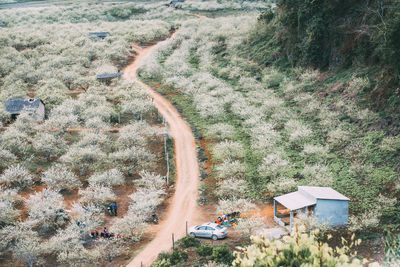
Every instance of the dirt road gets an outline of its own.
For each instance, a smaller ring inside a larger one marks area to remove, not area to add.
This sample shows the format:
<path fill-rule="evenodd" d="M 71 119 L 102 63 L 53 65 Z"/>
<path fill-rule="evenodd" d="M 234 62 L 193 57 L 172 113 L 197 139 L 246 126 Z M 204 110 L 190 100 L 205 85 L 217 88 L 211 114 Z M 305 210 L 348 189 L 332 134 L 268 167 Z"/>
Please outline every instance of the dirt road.
<path fill-rule="evenodd" d="M 173 232 L 176 240 L 184 236 L 186 221 L 188 221 L 189 226 L 201 222 L 201 211 L 196 202 L 198 197 L 197 190 L 199 183 L 199 171 L 195 141 L 191 129 L 188 125 L 182 118 L 174 106 L 167 100 L 137 78 L 136 72 L 142 63 L 143 59 L 149 54 L 153 47 L 141 49 L 136 47 L 138 55 L 133 63 L 123 70 L 125 78 L 137 82 L 147 89 L 153 97 L 155 105 L 169 125 L 170 134 L 174 138 L 176 169 L 177 175 L 175 185 L 175 193 L 171 200 L 165 217 L 161 219 L 157 232 L 154 238 L 127 266 L 134 267 L 140 267 L 141 263 L 147 267 L 155 260 L 159 252 L 167 250 L 172 247 L 172 234 Z"/>

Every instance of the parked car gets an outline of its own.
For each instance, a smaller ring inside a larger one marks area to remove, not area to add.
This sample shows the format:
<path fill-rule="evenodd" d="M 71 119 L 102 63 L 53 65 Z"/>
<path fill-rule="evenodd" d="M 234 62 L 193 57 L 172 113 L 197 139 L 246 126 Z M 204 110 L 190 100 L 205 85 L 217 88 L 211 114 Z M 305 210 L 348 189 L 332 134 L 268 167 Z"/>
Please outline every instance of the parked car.
<path fill-rule="evenodd" d="M 201 225 L 197 225 L 192 227 L 188 230 L 189 234 L 193 237 L 201 237 L 210 238 L 213 240 L 221 239 L 226 237 L 228 233 L 228 232 L 227 228 L 222 226 L 215 223 L 208 222 Z"/>

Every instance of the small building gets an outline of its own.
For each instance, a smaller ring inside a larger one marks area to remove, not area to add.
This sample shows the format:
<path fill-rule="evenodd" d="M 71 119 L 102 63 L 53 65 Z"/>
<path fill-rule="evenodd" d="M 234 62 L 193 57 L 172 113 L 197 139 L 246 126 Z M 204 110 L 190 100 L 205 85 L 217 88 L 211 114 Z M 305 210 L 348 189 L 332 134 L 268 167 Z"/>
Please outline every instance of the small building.
<path fill-rule="evenodd" d="M 102 39 L 107 38 L 105 37 L 109 36 L 109 33 L 107 32 L 89 32 L 88 36 L 89 35 L 90 36 L 94 36 L 98 37 Z"/>
<path fill-rule="evenodd" d="M 10 113 L 14 119 L 24 110 L 30 113 L 35 115 L 35 120 L 38 121 L 43 121 L 43 120 L 45 116 L 45 104 L 38 98 L 15 98 L 11 99 L 6 100 L 6 111 Z"/>
<path fill-rule="evenodd" d="M 284 226 L 287 222 L 290 226 L 290 231 L 292 231 L 293 225 L 293 218 L 298 212 L 302 212 L 308 215 L 312 214 L 313 216 L 317 218 L 319 222 L 327 224 L 331 226 L 337 226 L 346 225 L 348 222 L 348 218 L 349 198 L 348 198 L 335 190 L 329 187 L 298 186 L 298 191 L 287 194 L 274 198 L 274 219 L 279 225 Z M 278 206 L 285 208 L 278 211 Z M 289 216 L 289 221 L 285 221 L 285 217 L 287 219 Z"/>
<path fill-rule="evenodd" d="M 172 0 L 167 6 L 171 7 L 175 7 L 175 5 L 179 3 L 182 3 L 186 0 Z"/>
<path fill-rule="evenodd" d="M 102 80 L 103 79 L 110 79 L 122 76 L 123 74 L 123 72 L 116 72 L 118 73 L 104 74 L 96 75 L 96 79 Z"/>

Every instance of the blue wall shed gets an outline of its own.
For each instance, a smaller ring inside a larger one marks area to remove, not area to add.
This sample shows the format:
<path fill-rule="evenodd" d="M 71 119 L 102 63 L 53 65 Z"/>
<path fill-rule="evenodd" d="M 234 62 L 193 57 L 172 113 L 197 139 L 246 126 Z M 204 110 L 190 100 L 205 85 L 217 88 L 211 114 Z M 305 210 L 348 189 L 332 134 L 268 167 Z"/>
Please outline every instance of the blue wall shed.
<path fill-rule="evenodd" d="M 336 200 L 322 199 L 318 199 L 314 211 L 314 215 L 318 218 L 321 223 L 327 223 L 333 226 L 343 225 L 348 223 L 348 200 Z"/>
<path fill-rule="evenodd" d="M 309 210 L 313 210 L 313 215 L 322 223 L 326 223 L 332 226 L 346 225 L 348 221 L 349 198 L 329 187 L 298 186 L 298 191 L 274 198 L 274 219 L 279 225 L 284 225 L 283 219 L 288 214 L 278 215 L 277 204 L 280 204 L 290 211 L 290 230 L 293 226 L 293 217 L 297 211 L 306 212 L 306 215 Z"/>

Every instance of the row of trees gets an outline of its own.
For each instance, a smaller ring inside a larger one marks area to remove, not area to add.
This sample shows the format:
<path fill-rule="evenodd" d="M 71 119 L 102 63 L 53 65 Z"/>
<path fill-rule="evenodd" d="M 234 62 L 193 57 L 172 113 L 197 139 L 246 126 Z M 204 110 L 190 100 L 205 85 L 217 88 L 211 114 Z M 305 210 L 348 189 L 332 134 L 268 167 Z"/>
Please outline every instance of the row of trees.
<path fill-rule="evenodd" d="M 190 114 L 194 109 L 199 116 L 191 116 L 192 122 L 206 137 L 217 141 L 211 146 L 214 177 L 218 184 L 217 195 L 224 199 L 240 198 L 244 195 L 251 198 L 268 197 L 296 190 L 297 185 L 331 186 L 351 198 L 350 210 L 353 215 L 351 221 L 358 230 L 372 229 L 395 212 L 395 193 L 387 185 L 399 183 L 396 172 L 396 153 L 399 149 L 397 136 L 390 136 L 369 126 L 376 125 L 377 114 L 357 104 L 357 99 L 351 97 L 326 99 L 320 97 L 318 89 L 314 93 L 311 89 L 317 87 L 321 74 L 317 71 L 301 68 L 293 69 L 294 74 L 290 77 L 273 67 L 262 68 L 257 64 L 239 56 L 251 33 L 251 29 L 256 23 L 253 16 L 196 21 L 185 23 L 174 38 L 156 49 L 139 73 L 145 78 L 156 80 L 183 92 L 185 98 L 170 96 Z M 341 86 L 333 90 L 341 90 L 349 96 L 368 87 L 370 82 L 366 77 L 356 75 L 345 79 L 341 85 L 327 83 L 321 90 L 334 86 Z M 374 214 L 374 220 L 361 220 L 368 214 Z M 387 143 L 395 144 L 392 150 L 388 150 Z M 387 208 L 380 209 L 385 201 Z"/>
<path fill-rule="evenodd" d="M 147 92 L 138 84 L 121 80 L 113 80 L 109 85 L 95 80 L 95 74 L 116 72 L 126 63 L 131 52 L 130 43 L 151 41 L 166 37 L 169 33 L 170 24 L 160 20 L 152 20 L 117 22 L 101 22 L 124 16 L 123 12 L 143 14 L 134 4 L 123 5 L 126 10 L 116 10 L 113 5 L 101 4 L 91 7 L 86 4 L 77 4 L 68 8 L 60 6 L 54 8 L 6 10 L 0 11 L 0 18 L 6 23 L 0 43 L 0 97 L 0 126 L 7 126 L 0 130 L 0 231 L 3 237 L 0 246 L 1 257 L 10 259 L 6 264 L 13 264 L 12 260 L 24 262 L 30 266 L 48 264 L 49 259 L 65 266 L 93 266 L 112 261 L 116 257 L 126 254 L 133 243 L 140 239 L 148 218 L 163 199 L 165 182 L 161 176 L 151 172 L 157 168 L 155 163 L 162 155 L 149 148 L 149 141 L 154 146 L 162 145 L 162 139 L 157 137 L 159 117 Z M 127 213 L 119 212 L 119 217 L 110 222 L 110 230 L 123 236 L 120 240 L 93 240 L 89 238 L 90 232 L 104 226 L 107 205 L 114 200 L 120 202 L 121 186 L 125 184 L 138 188 L 130 197 L 132 201 Z M 40 125 L 33 121 L 29 112 L 22 112 L 15 121 L 9 122 L 9 115 L 4 108 L 6 99 L 27 96 L 41 98 L 46 105 L 46 118 Z M 107 31 L 111 34 L 104 40 L 88 35 L 92 31 Z M 86 23 L 85 16 L 96 23 Z M 75 24 L 60 24 L 72 20 Z M 51 21 L 57 16 L 58 23 Z"/>

